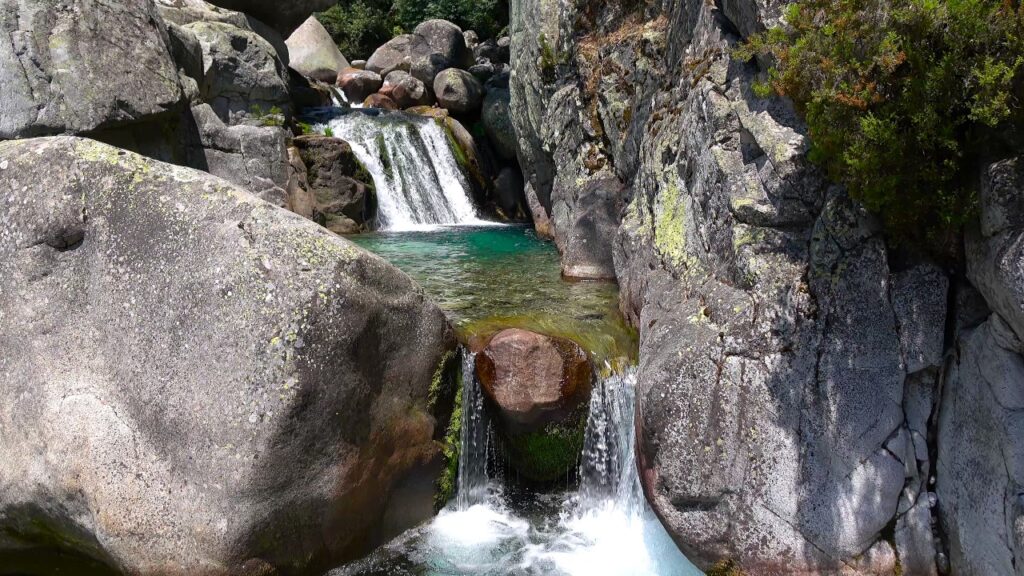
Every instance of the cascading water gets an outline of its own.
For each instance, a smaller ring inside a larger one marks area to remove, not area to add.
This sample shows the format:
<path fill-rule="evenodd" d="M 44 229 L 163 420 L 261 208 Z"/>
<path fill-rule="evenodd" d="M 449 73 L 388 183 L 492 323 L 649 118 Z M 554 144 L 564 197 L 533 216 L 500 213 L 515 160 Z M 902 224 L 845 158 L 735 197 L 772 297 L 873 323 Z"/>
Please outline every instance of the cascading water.
<path fill-rule="evenodd" d="M 463 351 L 463 374 L 470 376 L 463 378 L 462 402 L 463 418 L 460 434 L 460 455 L 459 459 L 456 501 L 456 509 L 463 511 L 486 500 L 489 484 L 487 473 L 487 466 L 489 458 L 489 433 L 490 425 L 483 406 L 484 399 L 478 381 L 473 377 L 475 354 Z"/>
<path fill-rule="evenodd" d="M 436 119 L 395 112 L 375 115 L 349 113 L 332 119 L 320 128 L 329 127 L 334 135 L 348 142 L 356 155 L 373 177 L 377 195 L 379 228 L 388 231 L 406 231 L 432 229 L 439 226 L 492 224 L 479 218 L 471 198 L 469 184 L 460 169 L 443 128 Z"/>
<path fill-rule="evenodd" d="M 535 503 L 511 512 L 501 484 L 487 477 L 489 429 L 478 384 L 473 377 L 472 356 L 466 353 L 463 387 L 463 421 L 459 470 L 468 476 L 459 479 L 459 496 L 428 525 L 414 530 L 385 546 L 368 559 L 335 572 L 334 576 L 428 574 L 467 575 L 666 576 L 686 576 L 702 574 L 681 554 L 645 501 L 634 461 L 634 387 L 637 379 L 633 370 L 603 380 L 593 389 L 577 492 L 539 495 Z"/>

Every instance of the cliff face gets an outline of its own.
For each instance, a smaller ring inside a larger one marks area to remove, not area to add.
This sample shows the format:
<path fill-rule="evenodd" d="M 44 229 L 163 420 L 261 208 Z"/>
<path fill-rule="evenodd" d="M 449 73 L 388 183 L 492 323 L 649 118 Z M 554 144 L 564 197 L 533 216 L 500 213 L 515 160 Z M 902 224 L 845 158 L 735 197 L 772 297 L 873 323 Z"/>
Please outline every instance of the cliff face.
<path fill-rule="evenodd" d="M 1014 162 L 997 163 L 987 175 L 986 213 L 998 212 L 969 245 L 971 281 L 952 281 L 945 271 L 920 259 L 893 254 L 875 219 L 807 163 L 805 128 L 786 100 L 757 98 L 751 91 L 759 66 L 732 58 L 732 49 L 746 36 L 775 23 L 785 2 L 666 2 L 656 5 L 519 0 L 512 2 L 512 111 L 537 226 L 552 235 L 563 254 L 563 271 L 602 269 L 598 253 L 612 253 L 624 312 L 640 331 L 640 465 L 648 498 L 682 550 L 704 569 L 731 560 L 750 573 L 891 573 L 898 562 L 905 574 L 932 574 L 951 561 L 954 573 L 1010 573 L 1019 547 L 1016 458 L 1009 444 L 1020 439 L 1010 395 L 1023 387 L 1019 338 L 1021 309 L 1021 195 Z M 984 338 L 1001 338 L 999 348 L 986 347 Z M 982 476 L 970 461 L 986 462 Z M 980 354 L 999 356 L 977 364 Z"/>

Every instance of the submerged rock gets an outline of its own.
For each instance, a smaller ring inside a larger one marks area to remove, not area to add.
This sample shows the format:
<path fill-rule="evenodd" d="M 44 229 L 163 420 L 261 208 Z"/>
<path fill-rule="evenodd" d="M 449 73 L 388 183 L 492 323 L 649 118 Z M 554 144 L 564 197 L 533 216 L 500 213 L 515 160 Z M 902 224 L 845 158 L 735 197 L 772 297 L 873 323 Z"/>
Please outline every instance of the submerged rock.
<path fill-rule="evenodd" d="M 577 463 L 582 446 L 583 430 L 594 375 L 590 361 L 585 351 L 572 341 L 543 335 L 519 329 L 509 329 L 497 333 L 477 356 L 475 369 L 485 396 L 495 407 L 506 450 L 514 467 L 526 478 L 542 482 L 560 478 Z"/>
<path fill-rule="evenodd" d="M 339 72 L 349 67 L 349 63 L 341 53 L 331 36 L 315 17 L 310 17 L 286 39 L 289 56 L 289 66 L 303 75 L 320 81 L 333 83 L 338 77 Z"/>
<path fill-rule="evenodd" d="M 431 493 L 416 488 L 432 483 L 441 465 L 427 398 L 433 372 L 455 340 L 442 312 L 398 269 L 304 219 L 262 201 L 214 176 L 153 161 L 91 140 L 63 137 L 0 142 L 0 180 L 14 185 L 0 197 L 0 427 L 0 562 L 7 551 L 59 547 L 91 556 L 126 574 L 185 574 L 318 573 L 350 559 L 432 513 Z"/>

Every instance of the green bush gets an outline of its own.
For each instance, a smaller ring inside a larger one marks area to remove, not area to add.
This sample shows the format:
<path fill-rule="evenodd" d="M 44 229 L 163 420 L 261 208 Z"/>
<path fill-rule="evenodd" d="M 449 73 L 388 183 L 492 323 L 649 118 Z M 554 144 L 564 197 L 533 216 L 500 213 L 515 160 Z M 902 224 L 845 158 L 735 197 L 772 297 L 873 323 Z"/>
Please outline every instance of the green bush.
<path fill-rule="evenodd" d="M 752 37 L 736 54 L 744 59 L 759 55 L 772 62 L 767 85 L 756 86 L 755 93 L 762 96 L 771 91 L 791 98 L 807 121 L 811 145 L 811 158 L 825 168 L 831 178 L 846 185 L 850 193 L 882 216 L 892 239 L 931 243 L 943 249 L 953 246 L 957 231 L 974 213 L 978 161 L 1014 140 L 1021 117 L 1020 102 L 1024 12 L 1016 0 L 806 0 L 788 6 L 784 25 Z"/>
<path fill-rule="evenodd" d="M 498 36 L 508 23 L 508 0 L 380 0 L 341 0 L 338 4 L 325 12 L 319 13 L 317 17 L 334 39 L 345 56 L 350 59 L 364 59 L 369 57 L 375 49 L 397 35 L 410 32 L 421 22 L 428 19 L 441 18 L 451 21 L 465 30 L 473 29 L 483 38 Z"/>

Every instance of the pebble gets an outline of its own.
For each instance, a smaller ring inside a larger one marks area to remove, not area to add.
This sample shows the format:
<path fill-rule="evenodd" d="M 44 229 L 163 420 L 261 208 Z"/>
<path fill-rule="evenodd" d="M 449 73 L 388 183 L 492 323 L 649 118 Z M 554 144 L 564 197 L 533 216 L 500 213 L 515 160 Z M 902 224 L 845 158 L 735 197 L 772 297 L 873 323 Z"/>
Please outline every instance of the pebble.
<path fill-rule="evenodd" d="M 8 161 L 4 160 L 6 161 L 0 162 L 0 170 L 5 170 L 7 169 L 9 165 Z"/>

